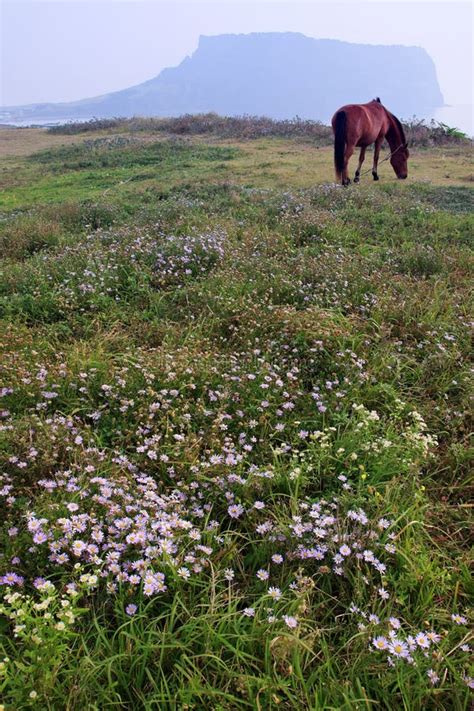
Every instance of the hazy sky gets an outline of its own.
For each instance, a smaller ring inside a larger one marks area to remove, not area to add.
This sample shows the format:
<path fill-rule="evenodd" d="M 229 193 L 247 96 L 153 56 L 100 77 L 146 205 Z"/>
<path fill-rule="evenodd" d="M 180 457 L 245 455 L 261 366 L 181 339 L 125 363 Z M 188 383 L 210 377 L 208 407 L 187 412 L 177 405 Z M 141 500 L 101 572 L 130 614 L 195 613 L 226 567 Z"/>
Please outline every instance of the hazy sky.
<path fill-rule="evenodd" d="M 472 103 L 472 5 L 468 2 L 411 2 L 407 0 L 359 2 L 355 0 L 345 2 L 252 0 L 204 2 L 197 0 L 177 0 L 173 2 L 158 0 L 0 0 L 1 44 L 1 69 L 0 104 L 11 105 L 37 102 L 74 100 L 124 88 L 155 76 L 164 67 L 176 65 L 195 50 L 200 34 L 240 33 L 271 31 L 297 31 L 316 38 L 331 38 L 361 43 L 417 45 L 426 48 L 436 64 L 441 90 L 447 103 L 458 104 Z"/>

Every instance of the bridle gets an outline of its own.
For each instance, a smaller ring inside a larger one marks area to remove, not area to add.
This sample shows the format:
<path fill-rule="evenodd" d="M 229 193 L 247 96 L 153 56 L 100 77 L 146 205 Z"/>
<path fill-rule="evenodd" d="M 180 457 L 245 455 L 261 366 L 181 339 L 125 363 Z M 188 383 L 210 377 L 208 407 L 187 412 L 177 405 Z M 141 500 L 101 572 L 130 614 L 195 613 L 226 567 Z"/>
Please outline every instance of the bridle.
<path fill-rule="evenodd" d="M 390 152 L 387 157 L 386 157 L 380 161 L 379 161 L 378 165 L 388 160 L 402 148 L 405 148 L 407 144 L 405 143 L 401 143 L 395 150 Z M 359 174 L 359 177 L 366 174 L 370 172 L 372 172 L 372 168 L 369 168 Z"/>

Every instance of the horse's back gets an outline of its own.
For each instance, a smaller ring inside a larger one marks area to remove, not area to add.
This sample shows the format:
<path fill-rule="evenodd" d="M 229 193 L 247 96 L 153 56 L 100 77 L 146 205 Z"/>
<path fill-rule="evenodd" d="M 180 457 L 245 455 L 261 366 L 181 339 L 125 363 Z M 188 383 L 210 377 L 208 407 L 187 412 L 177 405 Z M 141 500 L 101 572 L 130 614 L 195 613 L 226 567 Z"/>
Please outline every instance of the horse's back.
<path fill-rule="evenodd" d="M 348 104 L 341 107 L 336 111 L 332 119 L 332 125 L 334 130 L 338 115 L 344 114 L 346 118 L 347 132 L 347 140 L 359 145 L 367 145 L 375 141 L 379 134 L 385 131 L 388 125 L 388 122 L 386 110 L 379 101 L 374 100 L 365 104 Z"/>

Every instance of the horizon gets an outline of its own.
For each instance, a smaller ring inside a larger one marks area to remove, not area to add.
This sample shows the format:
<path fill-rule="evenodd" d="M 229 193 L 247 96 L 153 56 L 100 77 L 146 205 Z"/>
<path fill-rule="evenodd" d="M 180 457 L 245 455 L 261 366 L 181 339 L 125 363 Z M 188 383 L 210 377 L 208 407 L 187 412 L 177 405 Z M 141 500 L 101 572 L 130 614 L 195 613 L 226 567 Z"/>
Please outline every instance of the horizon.
<path fill-rule="evenodd" d="M 213 2 L 153 2 L 108 0 L 97 3 L 78 0 L 55 2 L 40 0 L 6 0 L 2 5 L 2 72 L 0 88 L 0 105 L 9 107 L 41 103 L 61 103 L 99 96 L 139 84 L 158 75 L 163 69 L 177 66 L 196 51 L 200 36 L 278 32 L 295 32 L 313 39 L 347 42 L 352 44 L 414 46 L 425 49 L 434 62 L 442 94 L 447 105 L 472 103 L 472 66 L 469 60 L 472 49 L 472 5 L 467 2 L 317 2 L 310 5 L 304 2 Z M 428 12 L 430 23 L 423 22 Z"/>
<path fill-rule="evenodd" d="M 88 96 L 82 96 L 75 99 L 64 101 L 46 101 L 42 102 L 36 101 L 21 105 L 17 104 L 10 105 L 0 104 L 1 108 L 28 106 L 45 103 L 46 104 L 53 103 L 57 104 L 66 103 L 73 103 L 77 101 L 90 100 L 109 94 L 119 92 L 125 89 L 145 83 L 154 79 L 164 70 L 177 68 L 187 59 L 192 58 L 198 49 L 202 38 L 246 36 L 255 35 L 299 35 L 305 38 L 323 42 L 338 42 L 342 44 L 381 47 L 396 47 L 426 49 L 419 45 L 394 43 L 390 44 L 386 44 L 366 42 L 352 42 L 336 38 L 326 37 L 313 37 L 302 32 L 284 31 L 274 32 L 256 31 L 254 32 L 228 32 L 216 34 L 201 34 L 199 35 L 197 44 L 193 51 L 183 56 L 181 60 L 175 65 L 163 67 L 158 73 L 151 76 L 144 77 L 135 84 L 125 86 L 120 89 L 116 89 L 112 91 Z M 449 106 L 445 102 L 444 106 Z M 444 95 L 442 91 L 443 97 L 444 101 Z"/>

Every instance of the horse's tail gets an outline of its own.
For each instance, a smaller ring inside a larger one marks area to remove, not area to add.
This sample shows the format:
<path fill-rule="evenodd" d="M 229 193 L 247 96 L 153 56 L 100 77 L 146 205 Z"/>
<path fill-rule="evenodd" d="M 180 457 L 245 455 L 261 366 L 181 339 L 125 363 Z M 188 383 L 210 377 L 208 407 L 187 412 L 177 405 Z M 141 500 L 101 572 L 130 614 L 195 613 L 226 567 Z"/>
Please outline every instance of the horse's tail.
<path fill-rule="evenodd" d="M 335 135 L 334 150 L 334 161 L 338 180 L 341 176 L 344 168 L 344 160 L 346 137 L 346 115 L 345 111 L 337 111 L 335 119 L 335 127 L 334 131 Z"/>

